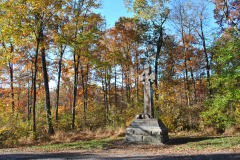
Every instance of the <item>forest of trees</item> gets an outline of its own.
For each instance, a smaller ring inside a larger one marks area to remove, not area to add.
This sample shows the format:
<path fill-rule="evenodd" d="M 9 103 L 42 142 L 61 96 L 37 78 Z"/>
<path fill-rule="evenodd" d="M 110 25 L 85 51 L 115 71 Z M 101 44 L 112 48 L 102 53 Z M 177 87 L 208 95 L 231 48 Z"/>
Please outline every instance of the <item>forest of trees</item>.
<path fill-rule="evenodd" d="M 38 138 L 47 133 L 51 135 L 56 131 L 62 131 L 66 132 L 76 130 L 94 129 L 111 126 L 116 127 L 123 125 L 127 126 L 136 115 L 143 112 L 143 84 L 137 79 L 142 72 L 144 64 L 150 64 L 158 80 L 153 84 L 154 98 L 154 116 L 162 120 L 171 133 L 178 128 L 185 130 L 202 130 L 206 127 L 212 127 L 220 132 L 229 127 L 239 128 L 240 118 L 240 2 L 235 0 L 188 1 L 184 0 L 122 0 L 126 7 L 136 15 L 132 18 L 126 17 L 120 17 L 112 28 L 107 28 L 106 19 L 100 14 L 93 12 L 104 4 L 99 0 L 1 0 L 0 5 L 0 140 L 0 145 L 6 143 L 13 143 L 22 138 L 31 136 Z M 218 26 L 214 29 L 209 26 L 209 20 L 214 20 Z M 50 81 L 55 83 L 56 87 L 49 86 Z"/>

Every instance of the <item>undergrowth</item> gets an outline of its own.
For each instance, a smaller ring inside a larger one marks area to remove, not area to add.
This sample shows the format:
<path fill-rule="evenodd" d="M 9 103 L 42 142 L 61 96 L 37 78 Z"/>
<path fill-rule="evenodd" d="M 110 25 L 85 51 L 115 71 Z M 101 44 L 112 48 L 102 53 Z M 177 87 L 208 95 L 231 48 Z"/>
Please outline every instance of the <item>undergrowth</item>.
<path fill-rule="evenodd" d="M 114 138 L 126 136 L 125 135 L 126 128 L 122 126 L 122 127 L 115 128 L 111 127 L 104 128 L 100 128 L 94 131 L 89 130 L 83 131 L 72 131 L 68 132 L 60 131 L 56 131 L 54 135 L 50 136 L 46 135 L 37 139 L 32 136 L 32 133 L 29 133 L 28 137 L 16 139 L 13 143 L 5 143 L 8 142 L 10 141 L 5 141 L 5 142 L 1 144 L 0 148 L 17 147 L 23 146 L 42 145 L 47 145 L 64 143 L 68 143 L 77 142 L 86 144 L 90 141 L 95 140 L 99 140 L 107 138 Z"/>

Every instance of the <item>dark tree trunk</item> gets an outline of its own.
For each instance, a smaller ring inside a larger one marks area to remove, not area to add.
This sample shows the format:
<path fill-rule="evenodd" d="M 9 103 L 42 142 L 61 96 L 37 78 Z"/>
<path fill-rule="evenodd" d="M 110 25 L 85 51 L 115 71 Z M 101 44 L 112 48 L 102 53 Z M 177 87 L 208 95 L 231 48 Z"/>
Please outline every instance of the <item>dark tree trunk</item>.
<path fill-rule="evenodd" d="M 53 127 L 52 124 L 51 112 L 50 99 L 49 88 L 48 79 L 46 59 L 45 52 L 45 48 L 42 48 L 41 51 L 41 57 L 42 67 L 44 83 L 45 97 L 45 101 L 46 113 L 48 129 L 48 132 L 50 135 L 54 133 Z"/>
<path fill-rule="evenodd" d="M 191 67 L 191 76 L 194 89 L 194 101 L 197 102 L 196 90 L 196 86 L 193 74 L 193 69 Z"/>
<path fill-rule="evenodd" d="M 36 114 L 35 110 L 36 106 L 35 108 L 36 102 L 36 83 L 37 71 L 38 67 L 37 66 L 37 62 L 39 47 L 39 38 L 37 41 L 37 46 L 35 56 L 34 70 L 33 85 L 32 83 L 33 91 L 33 100 L 32 104 L 33 114 L 32 112 L 33 116 L 33 131 L 35 134 L 36 130 L 36 125 L 35 114 L 36 116 L 35 112 Z"/>
<path fill-rule="evenodd" d="M 30 105 L 29 112 L 31 115 L 32 111 L 33 99 L 33 87 L 34 89 L 33 84 L 34 74 L 33 69 L 34 61 L 32 61 L 31 72 L 32 72 L 31 75 L 31 86 L 30 99 Z"/>
<path fill-rule="evenodd" d="M 160 52 L 163 45 L 163 26 L 166 20 L 166 19 L 165 17 L 162 21 L 160 26 L 156 26 L 154 22 L 155 21 L 152 21 L 154 26 L 161 29 L 159 31 L 159 36 L 157 42 L 157 50 L 155 62 L 155 74 L 156 78 L 155 82 L 156 90 L 158 87 L 158 61 L 160 56 Z M 155 97 L 157 101 L 158 99 L 158 97 L 156 91 L 155 92 Z"/>
<path fill-rule="evenodd" d="M 185 52 L 184 55 L 185 59 L 184 57 L 185 71 L 185 88 L 186 98 L 187 104 L 189 107 L 189 90 L 188 75 L 187 62 L 186 55 L 186 51 L 183 52 Z"/>
<path fill-rule="evenodd" d="M 21 88 L 20 81 L 19 80 L 18 84 L 19 82 L 18 87 L 17 95 L 18 93 L 17 98 L 17 104 L 19 105 L 17 105 L 19 109 L 20 105 L 20 100 Z M 18 76 L 21 77 L 21 75 Z"/>
<path fill-rule="evenodd" d="M 27 111 L 28 123 L 30 119 L 30 115 L 29 111 L 30 107 L 29 100 L 30 99 L 29 96 L 29 76 L 28 79 L 28 86 L 27 99 Z"/>
<path fill-rule="evenodd" d="M 15 108 L 14 103 L 14 98 L 13 83 L 13 66 L 9 61 L 9 69 L 10 75 L 10 79 L 11 83 L 10 81 L 11 96 L 11 105 L 12 113 L 14 113 L 14 106 Z"/>
<path fill-rule="evenodd" d="M 115 88 L 115 104 L 116 108 L 118 108 L 117 99 L 117 92 L 116 79 L 117 75 L 116 68 L 116 63 L 114 67 L 115 67 L 115 78 L 114 76 L 115 80 L 114 86 Z"/>
<path fill-rule="evenodd" d="M 203 33 L 203 28 L 202 19 L 200 19 L 201 34 L 200 36 L 202 40 L 204 51 L 205 58 L 206 64 L 207 75 L 208 89 L 208 94 L 209 98 L 211 98 L 212 92 L 210 80 L 210 66 L 209 62 L 208 57 L 206 46 L 204 32 Z"/>
<path fill-rule="evenodd" d="M 59 98 L 59 94 L 60 82 L 61 74 L 62 60 L 63 54 L 65 49 L 66 48 L 62 49 L 62 45 L 61 47 L 60 60 L 59 61 L 58 68 L 59 66 L 58 73 L 58 79 L 56 93 L 56 106 L 55 104 L 56 110 L 55 115 L 55 119 L 58 120 L 58 110 Z"/>
<path fill-rule="evenodd" d="M 86 108 L 87 110 L 87 105 L 88 91 L 88 77 L 89 79 L 88 75 L 89 71 L 88 72 L 89 68 L 89 64 L 87 64 L 87 68 L 86 81 L 86 97 L 85 95 L 86 99 Z"/>
<path fill-rule="evenodd" d="M 130 68 L 128 65 L 127 78 L 127 83 L 126 87 L 127 95 L 126 94 L 127 98 L 126 96 L 128 104 L 130 104 L 130 99 L 131 95 L 130 90 Z"/>
<path fill-rule="evenodd" d="M 122 81 L 121 94 L 121 108 L 120 112 L 121 110 L 121 114 L 122 116 L 123 106 L 123 74 L 124 76 L 123 70 L 123 66 L 121 64 L 122 70 Z"/>
<path fill-rule="evenodd" d="M 13 88 L 14 90 L 13 85 L 13 65 L 11 61 L 12 61 L 12 56 L 11 59 L 9 63 L 9 68 L 10 78 L 10 82 L 11 96 L 11 105 L 12 113 L 14 113 L 14 106 L 15 108 L 14 103 L 14 93 Z M 11 43 L 11 53 L 13 53 L 13 46 Z"/>
<path fill-rule="evenodd" d="M 183 44 L 184 61 L 185 73 L 184 80 L 185 78 L 185 86 L 184 84 L 185 92 L 186 100 L 188 107 L 189 105 L 189 89 L 188 76 L 187 61 L 187 53 L 185 45 L 185 40 L 183 26 L 182 24 L 182 29 L 181 33 Z"/>
<path fill-rule="evenodd" d="M 138 89 L 139 81 L 138 83 L 139 79 L 138 81 L 139 73 L 139 64 L 137 62 L 137 72 L 136 85 L 136 102 L 138 102 Z"/>
<path fill-rule="evenodd" d="M 27 99 L 27 111 L 28 123 L 29 125 L 30 117 L 30 97 L 29 84 L 30 83 L 29 80 L 29 75 L 28 76 L 28 86 Z M 27 66 L 27 72 L 29 73 L 28 68 Z"/>
<path fill-rule="evenodd" d="M 74 55 L 74 81 L 73 96 L 72 111 L 72 123 L 71 127 L 73 131 L 75 127 L 75 111 L 76 97 L 77 93 L 78 77 L 78 69 L 80 56 L 78 54 L 77 59 L 76 61 L 76 54 L 74 53 L 73 57 Z"/>
<path fill-rule="evenodd" d="M 107 90 L 107 70 L 105 66 L 105 110 L 106 114 L 105 112 L 106 116 L 105 114 L 106 118 L 105 116 L 106 120 L 106 126 L 108 123 L 108 110 L 107 97 L 107 93 L 108 95 Z"/>
<path fill-rule="evenodd" d="M 156 76 L 155 85 L 157 89 L 158 81 L 158 62 L 160 54 L 161 49 L 163 44 L 163 29 L 162 26 L 159 33 L 159 37 L 157 41 L 157 49 L 155 61 L 155 74 Z M 156 98 L 158 97 L 157 95 Z"/>
<path fill-rule="evenodd" d="M 111 90 L 110 77 L 111 79 L 110 73 L 109 73 L 111 68 L 109 66 L 108 70 L 108 74 L 107 78 L 108 82 L 108 96 L 109 94 L 108 105 L 110 108 L 111 105 L 111 92 L 110 94 Z M 108 108 L 108 109 L 109 109 L 109 108 Z"/>
<path fill-rule="evenodd" d="M 87 96 L 88 88 L 87 90 L 88 84 L 88 72 L 89 64 L 87 64 L 87 68 L 86 79 L 86 87 L 84 81 L 84 76 L 82 71 L 81 69 L 82 79 L 83 92 L 84 100 L 84 127 L 83 127 L 85 131 L 86 125 L 86 118 L 87 104 Z"/>
<path fill-rule="evenodd" d="M 84 102 L 84 117 L 83 130 L 85 130 L 86 124 L 86 102 L 85 104 L 86 99 L 85 90 L 84 78 L 83 69 L 83 65 L 81 68 L 82 83 L 83 96 Z"/>
<path fill-rule="evenodd" d="M 85 98 L 85 124 L 86 122 L 86 118 L 87 104 L 87 100 L 88 96 L 87 98 L 88 94 L 88 74 L 89 64 L 87 64 L 87 68 L 86 81 L 86 85 Z"/>

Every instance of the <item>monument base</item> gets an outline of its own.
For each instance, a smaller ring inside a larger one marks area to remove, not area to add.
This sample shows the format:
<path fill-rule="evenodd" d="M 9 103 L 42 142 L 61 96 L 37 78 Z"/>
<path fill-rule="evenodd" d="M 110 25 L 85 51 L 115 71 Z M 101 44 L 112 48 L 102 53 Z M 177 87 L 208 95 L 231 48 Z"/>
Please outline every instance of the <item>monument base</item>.
<path fill-rule="evenodd" d="M 156 144 L 161 144 L 165 143 L 169 140 L 168 131 L 167 129 L 160 119 L 153 118 L 151 119 L 133 119 L 131 123 L 127 129 L 126 130 L 125 142 L 130 143 L 137 143 Z"/>

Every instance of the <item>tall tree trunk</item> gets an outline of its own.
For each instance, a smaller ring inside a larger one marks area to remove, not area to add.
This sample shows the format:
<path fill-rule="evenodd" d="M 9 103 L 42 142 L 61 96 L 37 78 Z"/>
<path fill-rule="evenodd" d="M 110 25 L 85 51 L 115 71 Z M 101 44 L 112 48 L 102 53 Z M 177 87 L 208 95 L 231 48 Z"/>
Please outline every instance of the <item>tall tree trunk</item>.
<path fill-rule="evenodd" d="M 29 100 L 30 102 L 29 89 L 29 74 L 28 77 L 28 86 L 27 99 L 27 111 L 28 123 L 30 119 L 30 114 L 29 109 L 30 111 L 30 107 Z"/>
<path fill-rule="evenodd" d="M 58 79 L 56 93 L 56 105 L 55 106 L 56 110 L 55 115 L 55 119 L 58 120 L 58 110 L 59 98 L 59 94 L 60 82 L 61 74 L 62 60 L 63 54 L 65 49 L 66 48 L 62 49 L 62 45 L 61 47 L 60 60 L 59 61 L 58 68 L 59 66 L 58 73 Z"/>
<path fill-rule="evenodd" d="M 191 76 L 194 89 L 194 101 L 197 102 L 196 90 L 196 86 L 193 74 L 193 70 L 191 66 Z"/>
<path fill-rule="evenodd" d="M 110 108 L 111 104 L 111 96 L 110 98 L 111 94 L 110 91 L 111 93 L 111 89 L 110 78 L 111 80 L 110 72 L 111 68 L 109 66 L 108 70 L 108 74 L 107 78 L 108 82 L 108 96 L 109 94 L 108 105 Z M 108 109 L 110 109 L 109 107 Z"/>
<path fill-rule="evenodd" d="M 107 121 L 107 116 L 106 103 L 106 95 L 105 88 L 106 90 L 105 85 L 104 79 L 106 75 L 107 74 L 103 75 L 103 73 L 105 70 L 106 69 L 102 69 L 101 73 L 102 83 L 102 91 L 104 92 L 103 96 L 104 94 L 103 100 L 105 101 L 103 101 L 105 109 L 105 126 L 107 123 L 106 124 Z"/>
<path fill-rule="evenodd" d="M 202 85 L 202 75 L 200 73 L 200 88 Z M 202 90 L 201 90 L 199 98 L 200 97 L 201 97 Z M 200 98 L 200 102 L 202 102 L 202 98 Z"/>
<path fill-rule="evenodd" d="M 163 40 L 163 30 L 162 25 L 159 33 L 159 36 L 157 42 L 157 49 L 155 61 L 155 74 L 156 78 L 155 83 L 157 89 L 158 77 L 158 62 L 160 54 L 161 48 L 162 48 Z M 157 95 L 156 98 L 158 97 Z"/>
<path fill-rule="evenodd" d="M 32 61 L 31 70 L 32 74 L 31 72 L 31 86 L 30 99 L 30 104 L 29 113 L 31 114 L 32 113 L 33 99 L 33 87 L 34 89 L 33 84 L 34 74 L 33 69 L 34 61 Z"/>
<path fill-rule="evenodd" d="M 115 78 L 114 76 L 115 80 L 114 84 L 115 90 L 115 104 L 116 108 L 118 108 L 117 99 L 117 92 L 116 79 L 117 75 L 116 68 L 116 63 L 114 67 L 115 67 Z"/>
<path fill-rule="evenodd" d="M 189 107 L 189 89 L 188 76 L 187 61 L 187 53 L 185 45 L 185 40 L 183 26 L 182 24 L 182 32 L 181 30 L 182 34 L 181 32 L 182 36 L 183 45 L 184 59 L 185 74 L 184 78 L 185 80 L 185 87 L 184 85 L 185 91 L 187 104 Z"/>
<path fill-rule="evenodd" d="M 106 120 L 106 126 L 108 123 L 108 110 L 107 97 L 107 70 L 105 65 L 105 110 L 106 114 L 105 112 L 106 116 L 105 114 L 106 118 L 105 116 Z"/>
<path fill-rule="evenodd" d="M 121 64 L 122 70 L 122 81 L 121 94 L 121 108 L 120 112 L 121 110 L 121 114 L 122 116 L 123 104 L 123 74 L 124 76 L 123 70 L 123 66 Z"/>
<path fill-rule="evenodd" d="M 46 59 L 44 58 L 46 58 L 45 53 L 45 49 L 44 46 L 41 50 L 41 57 L 42 67 L 44 83 L 45 97 L 45 101 L 46 113 L 48 129 L 48 132 L 50 135 L 54 133 L 53 127 L 52 124 L 51 112 L 50 99 L 49 88 L 48 79 Z M 43 34 L 42 37 L 43 39 Z"/>
<path fill-rule="evenodd" d="M 104 93 L 104 103 L 105 101 L 105 88 L 103 76 L 103 71 L 101 71 L 102 84 L 102 90 Z"/>
<path fill-rule="evenodd" d="M 86 79 L 86 87 L 84 81 L 84 76 L 82 71 L 82 83 L 83 89 L 84 103 L 84 131 L 86 127 L 86 118 L 87 104 L 87 96 L 88 88 L 87 90 L 88 84 L 88 74 L 89 64 L 87 64 L 87 68 Z"/>
<path fill-rule="evenodd" d="M 200 20 L 201 34 L 200 36 L 202 40 L 202 43 L 204 51 L 205 58 L 206 64 L 207 75 L 208 89 L 208 94 L 209 98 L 211 98 L 212 92 L 210 80 L 210 66 L 208 58 L 209 58 L 207 52 L 206 46 L 204 33 L 203 30 L 202 17 L 200 17 Z"/>
<path fill-rule="evenodd" d="M 183 16 L 184 17 L 183 13 L 185 12 L 185 7 L 184 9 L 183 3 L 182 5 L 180 1 L 178 5 L 179 8 L 178 11 L 180 15 L 179 14 L 180 19 L 181 33 L 182 43 L 183 47 L 184 61 L 184 68 L 185 72 L 184 79 L 185 83 L 184 88 L 185 90 L 186 102 L 189 107 L 189 91 L 188 76 L 187 61 L 187 50 L 185 46 L 185 34 L 184 36 L 185 32 L 184 30 L 185 24 L 184 20 Z"/>
<path fill-rule="evenodd" d="M 186 51 L 184 55 L 185 56 L 184 60 L 185 68 L 185 90 L 186 96 L 187 106 L 191 105 L 190 104 L 189 99 L 189 92 L 190 92 L 189 88 L 188 75 L 187 76 L 188 72 L 187 65 L 186 55 Z"/>
<path fill-rule="evenodd" d="M 129 105 L 130 103 L 130 68 L 131 67 L 127 66 L 127 70 L 125 76 L 126 74 L 125 78 L 126 76 L 126 101 Z"/>
<path fill-rule="evenodd" d="M 14 108 L 15 110 L 14 106 L 15 108 L 14 103 L 14 98 L 13 83 L 13 67 L 12 63 L 9 62 L 9 69 L 10 75 L 10 79 L 11 83 L 10 81 L 11 96 L 11 105 L 12 113 L 14 113 Z"/>
<path fill-rule="evenodd" d="M 87 110 L 87 105 L 88 91 L 88 82 L 89 76 L 88 78 L 89 70 L 89 64 L 87 64 L 87 68 L 86 79 L 86 97 L 85 95 L 86 99 L 86 108 Z"/>
<path fill-rule="evenodd" d="M 81 66 L 81 70 L 82 82 L 83 98 L 84 100 L 84 117 L 83 130 L 85 130 L 86 124 L 86 105 L 85 100 L 86 102 L 85 91 L 84 77 L 83 72 L 83 66 Z"/>
<path fill-rule="evenodd" d="M 11 105 L 12 113 L 14 113 L 14 106 L 15 108 L 14 103 L 14 93 L 13 88 L 14 90 L 13 85 L 13 65 L 11 61 L 12 61 L 12 56 L 11 59 L 9 63 L 9 68 L 10 78 L 10 82 L 11 96 Z M 13 46 L 11 43 L 11 53 L 13 53 Z"/>
<path fill-rule="evenodd" d="M 128 103 L 130 104 L 131 99 L 130 101 L 131 94 L 130 89 L 130 79 L 131 81 L 130 76 L 130 67 L 127 68 L 129 68 L 127 74 L 128 74 L 127 78 L 128 76 L 127 84 L 128 82 L 127 87 L 128 93 L 127 91 L 128 95 L 127 93 L 128 97 L 127 96 L 128 99 Z"/>
<path fill-rule="evenodd" d="M 139 73 L 139 63 L 137 61 L 137 71 L 136 84 L 136 102 L 138 102 L 138 92 L 139 94 L 138 89 L 139 81 L 138 83 L 139 79 L 138 81 Z"/>
<path fill-rule="evenodd" d="M 36 131 L 36 121 L 35 114 L 36 116 L 35 112 L 36 114 L 35 110 L 36 106 L 35 108 L 36 102 L 36 85 L 37 69 L 38 69 L 37 62 L 39 47 L 39 39 L 37 39 L 37 46 L 35 56 L 34 70 L 33 85 L 32 83 L 33 91 L 33 100 L 32 104 L 33 114 L 32 112 L 33 116 L 33 127 L 32 129 L 35 134 Z"/>
<path fill-rule="evenodd" d="M 20 105 L 20 101 L 21 87 L 20 82 L 19 80 L 18 89 L 17 93 L 18 93 L 17 97 L 17 101 L 18 105 L 17 105 L 19 109 Z M 21 75 L 18 76 L 21 77 Z"/>
<path fill-rule="evenodd" d="M 72 122 L 71 129 L 74 130 L 75 126 L 75 111 L 76 97 L 77 93 L 78 77 L 78 69 L 80 56 L 78 54 L 77 59 L 76 61 L 76 56 L 75 52 L 73 56 L 74 58 L 74 81 L 73 96 L 72 111 Z"/>
<path fill-rule="evenodd" d="M 87 64 L 87 68 L 86 79 L 86 85 L 85 98 L 85 120 L 86 122 L 86 118 L 87 104 L 87 100 L 88 96 L 87 98 L 88 94 L 88 74 L 89 64 Z"/>

